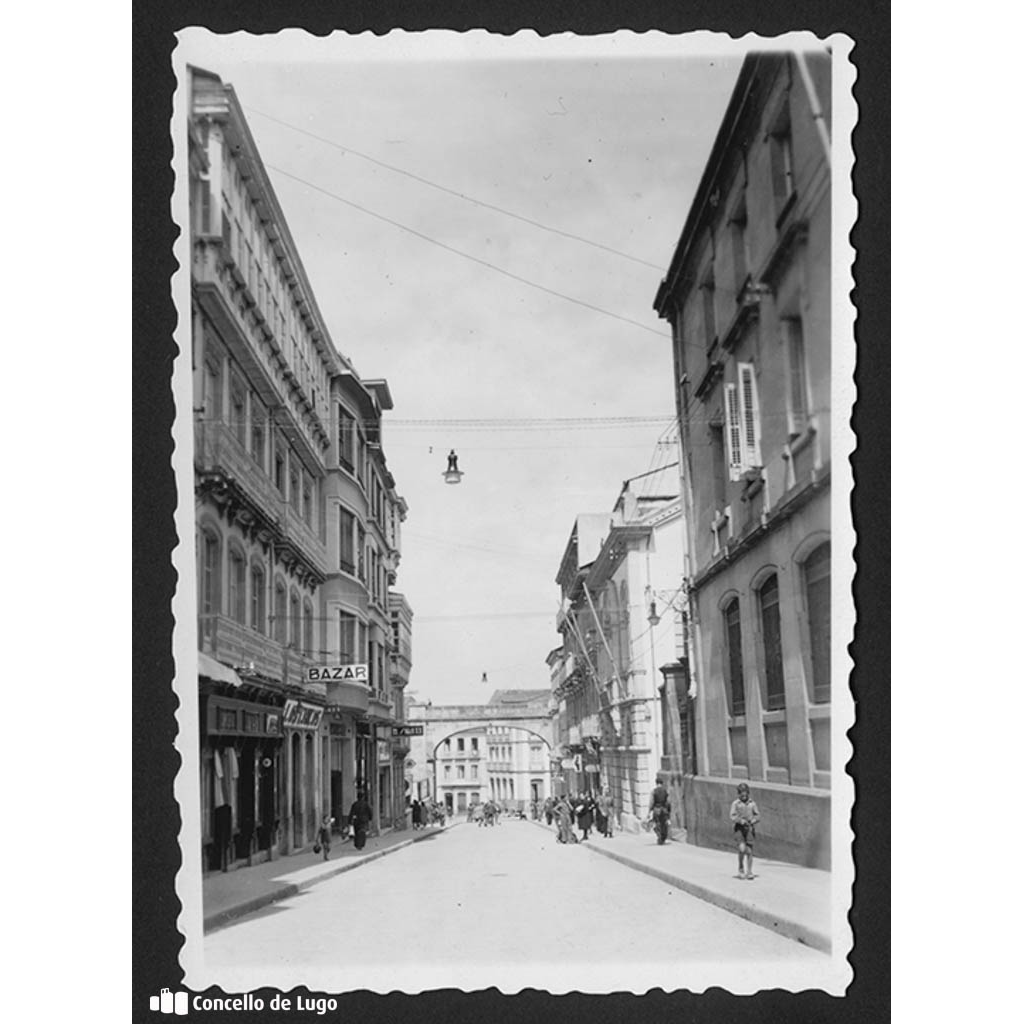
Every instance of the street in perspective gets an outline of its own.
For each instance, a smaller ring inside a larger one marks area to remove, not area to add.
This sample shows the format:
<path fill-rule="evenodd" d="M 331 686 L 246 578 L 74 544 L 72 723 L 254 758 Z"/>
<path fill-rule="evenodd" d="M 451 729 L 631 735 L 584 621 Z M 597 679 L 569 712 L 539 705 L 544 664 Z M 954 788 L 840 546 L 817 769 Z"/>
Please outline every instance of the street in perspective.
<path fill-rule="evenodd" d="M 197 628 L 176 638 L 181 733 L 183 960 L 187 986 L 416 992 L 447 987 L 603 991 L 844 988 L 850 977 L 849 690 L 847 645 L 852 637 L 847 408 L 832 411 L 833 395 L 846 395 L 852 340 L 838 294 L 848 294 L 849 180 L 832 175 L 850 145 L 849 46 L 799 35 L 762 44 L 665 36 L 548 40 L 425 33 L 402 46 L 389 37 L 222 37 L 190 28 L 177 51 L 178 292 L 181 345 L 177 474 L 195 503 L 179 513 L 177 618 Z"/>

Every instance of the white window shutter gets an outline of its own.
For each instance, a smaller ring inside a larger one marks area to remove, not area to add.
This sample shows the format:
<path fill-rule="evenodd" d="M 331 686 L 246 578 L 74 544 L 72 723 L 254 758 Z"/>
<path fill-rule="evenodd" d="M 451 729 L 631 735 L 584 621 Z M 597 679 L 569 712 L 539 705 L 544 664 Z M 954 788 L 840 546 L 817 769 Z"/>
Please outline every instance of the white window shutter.
<path fill-rule="evenodd" d="M 736 384 L 728 383 L 725 387 L 726 410 L 727 418 L 726 430 L 728 454 L 729 479 L 735 481 L 739 479 L 742 471 L 742 435 L 739 402 Z"/>
<path fill-rule="evenodd" d="M 761 466 L 760 449 L 760 424 L 756 382 L 753 363 L 739 363 L 738 368 L 740 387 L 740 400 L 742 420 L 742 460 L 743 470 Z"/>

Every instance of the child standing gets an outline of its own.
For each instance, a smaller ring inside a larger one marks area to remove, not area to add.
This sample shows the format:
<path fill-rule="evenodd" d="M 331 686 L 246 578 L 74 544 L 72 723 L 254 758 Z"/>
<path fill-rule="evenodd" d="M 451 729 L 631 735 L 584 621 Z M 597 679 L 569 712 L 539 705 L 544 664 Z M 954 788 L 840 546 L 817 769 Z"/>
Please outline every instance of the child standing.
<path fill-rule="evenodd" d="M 738 878 L 752 879 L 755 877 L 752 871 L 755 833 L 755 826 L 759 820 L 759 812 L 756 804 L 750 797 L 749 785 L 742 783 L 737 787 L 738 797 L 731 804 L 730 813 L 738 843 Z M 743 869 L 745 860 L 747 869 Z"/>
<path fill-rule="evenodd" d="M 332 827 L 335 820 L 330 814 L 325 814 L 322 820 L 317 839 L 318 845 L 322 849 L 323 857 L 325 861 L 329 858 L 332 836 Z"/>

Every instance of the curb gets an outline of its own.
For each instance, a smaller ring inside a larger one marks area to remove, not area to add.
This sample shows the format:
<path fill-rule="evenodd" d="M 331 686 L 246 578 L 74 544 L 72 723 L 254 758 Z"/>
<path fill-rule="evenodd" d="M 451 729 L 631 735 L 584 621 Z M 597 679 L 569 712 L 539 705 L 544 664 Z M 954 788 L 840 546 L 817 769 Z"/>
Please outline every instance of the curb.
<path fill-rule="evenodd" d="M 785 937 L 830 955 L 832 948 L 831 938 L 826 934 L 795 921 L 776 914 L 766 909 L 753 906 L 736 898 L 683 878 L 672 872 L 651 866 L 606 847 L 580 843 L 580 845 L 601 856 L 607 857 L 624 865 L 658 879 L 693 896 Z"/>
<path fill-rule="evenodd" d="M 291 897 L 325 880 L 358 868 L 365 864 L 398 851 L 428 838 L 434 837 L 441 833 L 432 832 L 419 836 L 413 837 L 380 850 L 371 852 L 355 860 L 344 862 L 338 861 L 334 868 L 302 882 L 284 884 L 270 891 L 204 917 L 203 922 L 203 933 L 209 933 L 225 926 L 240 918 L 274 903 Z"/>

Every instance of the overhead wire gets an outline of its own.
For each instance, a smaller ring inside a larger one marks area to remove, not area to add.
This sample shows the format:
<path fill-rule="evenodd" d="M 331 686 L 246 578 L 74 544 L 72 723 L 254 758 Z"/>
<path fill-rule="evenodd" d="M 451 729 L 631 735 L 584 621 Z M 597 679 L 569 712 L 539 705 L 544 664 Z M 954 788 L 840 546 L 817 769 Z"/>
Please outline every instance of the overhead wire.
<path fill-rule="evenodd" d="M 494 271 L 527 286 L 595 312 L 634 326 L 667 340 L 671 337 L 662 331 L 625 316 L 607 310 L 585 301 L 565 294 L 511 272 L 447 244 L 426 234 L 343 197 L 296 175 L 270 164 L 265 164 L 267 168 L 333 199 L 411 234 L 429 243 Z"/>
<path fill-rule="evenodd" d="M 623 252 L 606 245 L 534 220 L 458 191 L 344 145 L 253 108 L 247 108 L 250 112 L 289 129 L 398 174 L 402 175 L 434 189 L 546 231 L 602 250 L 647 267 L 662 271 L 666 269 L 663 265 L 650 262 Z"/>

